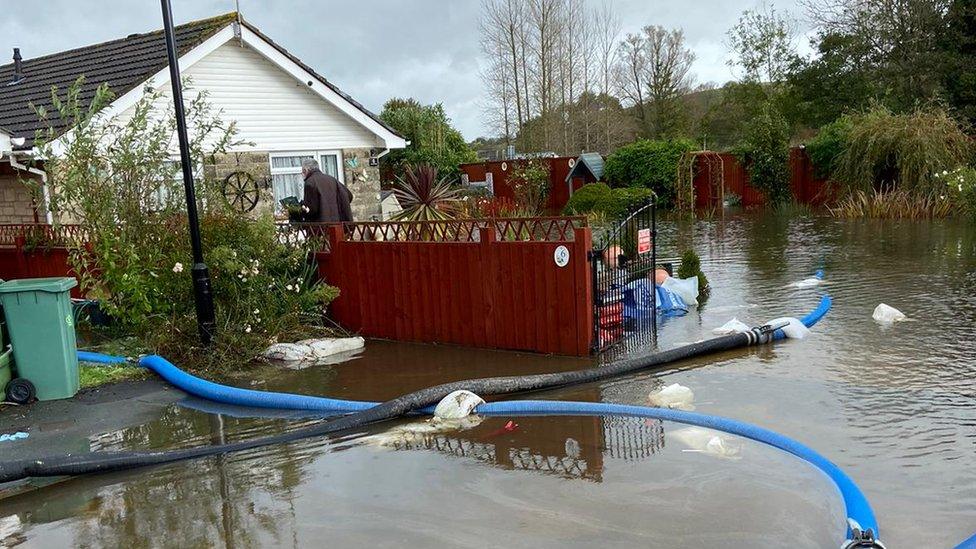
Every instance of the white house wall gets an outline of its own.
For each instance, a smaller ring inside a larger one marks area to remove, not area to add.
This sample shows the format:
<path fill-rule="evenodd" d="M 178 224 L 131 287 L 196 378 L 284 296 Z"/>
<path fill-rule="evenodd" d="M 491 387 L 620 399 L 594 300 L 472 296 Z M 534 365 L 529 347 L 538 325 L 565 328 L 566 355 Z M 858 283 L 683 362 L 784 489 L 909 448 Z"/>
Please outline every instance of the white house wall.
<path fill-rule="evenodd" d="M 184 77 L 190 79 L 192 88 L 184 91 L 185 102 L 189 103 L 197 90 L 208 90 L 210 106 L 223 111 L 222 118 L 225 122 L 236 121 L 238 132 L 237 138 L 249 143 L 232 149 L 274 152 L 382 147 L 381 139 L 352 118 L 324 100 L 300 82 L 274 65 L 254 50 L 232 39 L 185 70 Z M 167 84 L 163 107 L 171 102 L 171 94 Z M 132 108 L 121 114 L 121 121 L 131 116 Z M 174 139 L 173 151 L 177 151 Z"/>

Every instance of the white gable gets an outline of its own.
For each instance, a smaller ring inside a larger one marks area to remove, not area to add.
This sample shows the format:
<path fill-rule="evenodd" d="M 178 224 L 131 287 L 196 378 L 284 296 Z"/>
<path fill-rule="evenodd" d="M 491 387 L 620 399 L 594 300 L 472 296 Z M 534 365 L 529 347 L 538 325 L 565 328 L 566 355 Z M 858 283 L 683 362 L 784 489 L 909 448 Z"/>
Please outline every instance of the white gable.
<path fill-rule="evenodd" d="M 309 86 L 283 71 L 247 45 L 242 45 L 235 39 L 222 45 L 184 72 L 191 79 L 193 88 L 208 90 L 210 104 L 224 111 L 224 120 L 236 120 L 240 138 L 253 143 L 254 150 L 269 151 L 382 147 L 384 142 L 368 129 L 311 90 Z"/>
<path fill-rule="evenodd" d="M 190 80 L 190 88 L 184 90 L 185 102 L 189 103 L 200 90 L 207 90 L 209 105 L 222 111 L 221 119 L 225 122 L 236 121 L 239 139 L 248 143 L 233 150 L 282 151 L 385 147 L 381 138 L 289 74 L 279 68 L 249 46 L 230 39 L 183 71 L 183 77 Z M 165 110 L 171 103 L 171 91 L 168 83 L 160 87 L 164 95 L 158 107 Z M 132 114 L 132 106 L 122 113 L 123 120 Z"/>

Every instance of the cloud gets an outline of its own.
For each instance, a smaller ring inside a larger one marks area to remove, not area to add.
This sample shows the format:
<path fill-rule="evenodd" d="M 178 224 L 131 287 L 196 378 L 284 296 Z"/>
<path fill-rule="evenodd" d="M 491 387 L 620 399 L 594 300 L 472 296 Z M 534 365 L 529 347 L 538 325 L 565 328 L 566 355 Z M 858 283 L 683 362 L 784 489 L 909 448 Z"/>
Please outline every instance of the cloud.
<path fill-rule="evenodd" d="M 481 3 L 477 0 L 362 0 L 325 2 L 310 0 L 239 0 L 245 18 L 369 108 L 378 112 L 389 97 L 413 97 L 425 103 L 442 102 L 449 115 L 468 140 L 489 133 L 482 120 L 483 93 L 479 70 L 481 60 L 478 26 Z M 104 0 L 80 3 L 75 0 L 48 0 L 30 3 L 18 2 L 6 7 L 0 30 L 8 48 L 20 46 L 25 59 L 162 27 L 160 11 L 130 0 Z M 723 83 L 733 77 L 725 59 L 724 34 L 743 10 L 756 7 L 757 3 L 716 0 L 678 1 L 617 0 L 612 3 L 630 33 L 649 23 L 683 28 L 697 58 L 693 69 L 698 80 Z M 174 0 L 173 11 L 177 23 L 204 18 L 235 9 L 232 0 Z M 797 12 L 792 4 L 776 3 L 779 10 Z M 588 5 L 596 6 L 604 0 L 587 0 Z"/>

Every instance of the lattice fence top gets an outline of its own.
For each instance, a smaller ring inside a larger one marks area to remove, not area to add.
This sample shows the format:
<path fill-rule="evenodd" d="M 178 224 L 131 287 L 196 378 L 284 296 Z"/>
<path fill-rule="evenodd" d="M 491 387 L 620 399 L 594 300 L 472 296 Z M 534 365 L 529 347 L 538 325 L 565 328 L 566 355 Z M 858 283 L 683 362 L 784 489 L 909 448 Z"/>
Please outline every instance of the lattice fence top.
<path fill-rule="evenodd" d="M 21 237 L 27 245 L 41 247 L 80 247 L 89 241 L 86 229 L 82 225 L 66 224 L 61 225 L 35 224 L 0 224 L 0 246 L 13 247 Z"/>
<path fill-rule="evenodd" d="M 581 216 L 565 217 L 506 218 L 424 221 L 357 222 L 341 224 L 346 241 L 369 242 L 480 242 L 482 229 L 494 229 L 496 241 L 527 242 L 566 242 L 575 240 L 575 229 L 586 226 L 586 218 Z M 286 238 L 325 238 L 332 224 L 324 223 L 292 223 L 279 226 Z"/>

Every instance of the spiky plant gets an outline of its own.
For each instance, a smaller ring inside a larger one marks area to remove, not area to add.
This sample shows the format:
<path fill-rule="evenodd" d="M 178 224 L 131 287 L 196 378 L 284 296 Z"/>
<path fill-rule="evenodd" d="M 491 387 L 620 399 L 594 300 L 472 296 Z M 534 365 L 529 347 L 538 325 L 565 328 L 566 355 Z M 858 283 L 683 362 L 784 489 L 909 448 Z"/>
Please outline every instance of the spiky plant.
<path fill-rule="evenodd" d="M 415 166 L 406 166 L 404 176 L 398 177 L 393 190 L 402 210 L 393 217 L 396 221 L 439 221 L 453 219 L 461 200 L 458 190 L 452 188 L 448 178 L 438 178 L 438 170 L 428 163 Z"/>

